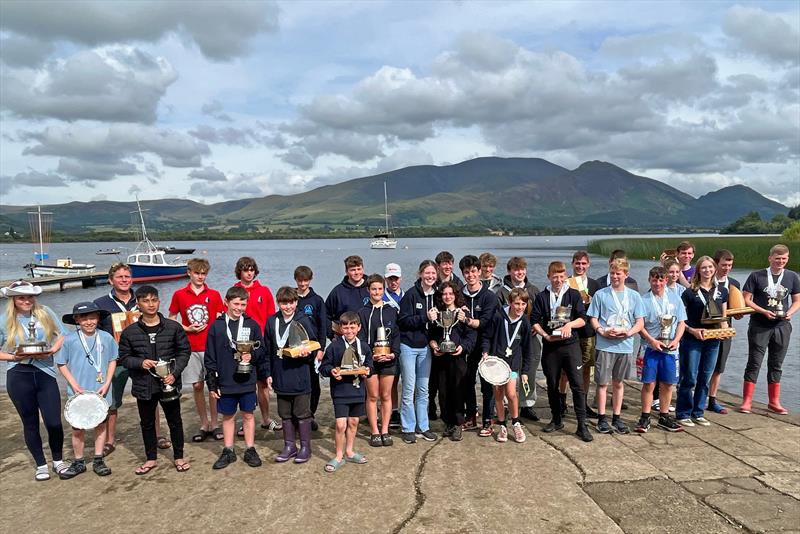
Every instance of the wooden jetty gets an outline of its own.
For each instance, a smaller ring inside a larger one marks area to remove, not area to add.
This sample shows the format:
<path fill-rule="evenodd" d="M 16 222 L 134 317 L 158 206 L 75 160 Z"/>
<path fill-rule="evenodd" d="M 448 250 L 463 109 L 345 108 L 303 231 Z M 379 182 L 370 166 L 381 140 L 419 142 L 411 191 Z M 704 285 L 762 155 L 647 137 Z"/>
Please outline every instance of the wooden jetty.
<path fill-rule="evenodd" d="M 60 292 L 70 288 L 66 286 L 79 283 L 81 288 L 97 287 L 97 280 L 102 280 L 107 281 L 108 277 L 107 271 L 89 274 L 60 276 L 32 277 L 21 278 L 36 286 L 40 286 L 45 290 L 54 289 L 57 285 Z M 19 279 L 6 280 L 0 281 L 0 287 L 4 287 Z"/>

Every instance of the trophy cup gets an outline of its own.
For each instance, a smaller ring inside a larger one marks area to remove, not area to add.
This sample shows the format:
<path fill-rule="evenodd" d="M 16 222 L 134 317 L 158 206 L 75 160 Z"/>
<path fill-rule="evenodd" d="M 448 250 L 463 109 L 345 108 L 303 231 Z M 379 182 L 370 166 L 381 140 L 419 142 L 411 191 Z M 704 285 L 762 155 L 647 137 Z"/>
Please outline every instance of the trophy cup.
<path fill-rule="evenodd" d="M 455 352 L 457 347 L 455 342 L 450 339 L 450 335 L 453 328 L 457 322 L 457 316 L 458 310 L 444 310 L 439 311 L 438 318 L 436 322 L 443 330 L 443 338 L 439 344 L 439 352 L 449 354 Z"/>
<path fill-rule="evenodd" d="M 547 326 L 552 329 L 551 335 L 555 337 L 561 337 L 562 335 L 560 328 L 567 324 L 570 320 L 572 306 L 568 304 L 568 306 L 556 306 L 555 316 L 548 322 Z"/>
<path fill-rule="evenodd" d="M 180 390 L 171 385 L 165 384 L 162 380 L 175 371 L 175 359 L 164 360 L 159 359 L 154 368 L 148 369 L 149 373 L 162 381 L 162 397 L 161 400 L 165 402 L 176 400 L 180 397 Z"/>
<path fill-rule="evenodd" d="M 287 341 L 285 347 L 281 349 L 278 355 L 280 357 L 288 357 L 293 358 L 306 357 L 302 354 L 306 354 L 320 349 L 321 345 L 316 341 L 310 340 L 308 334 L 303 326 L 296 321 L 292 321 L 288 326 L 289 330 Z"/>
<path fill-rule="evenodd" d="M 250 340 L 235 341 L 236 351 L 234 354 L 234 359 L 236 359 L 238 363 L 235 373 L 238 375 L 249 376 L 252 370 L 252 364 L 249 360 L 248 362 L 242 361 L 242 354 L 247 353 L 252 353 L 253 350 L 260 348 L 261 344 L 259 340 L 254 341 Z"/>
<path fill-rule="evenodd" d="M 675 322 L 676 316 L 669 314 L 666 314 L 659 316 L 660 332 L 657 340 L 662 343 L 665 347 L 669 345 L 672 339 L 672 328 Z"/>
<path fill-rule="evenodd" d="M 390 345 L 389 336 L 391 333 L 391 329 L 382 326 L 377 328 L 377 337 L 372 348 L 373 356 L 387 356 L 392 353 L 392 349 Z"/>
<path fill-rule="evenodd" d="M 31 358 L 37 358 L 49 355 L 53 351 L 46 341 L 37 341 L 35 329 L 36 322 L 32 317 L 28 325 L 28 335 L 25 341 L 17 345 L 16 350 L 16 355 L 21 356 L 27 356 Z"/>
<path fill-rule="evenodd" d="M 774 293 L 768 297 L 767 307 L 772 311 L 777 319 L 784 319 L 786 315 L 783 302 L 789 292 L 787 288 L 783 287 L 781 284 L 774 288 Z"/>
<path fill-rule="evenodd" d="M 607 322 L 608 326 L 607 330 L 609 334 L 623 334 L 629 330 L 631 325 L 628 319 L 624 315 L 620 314 L 612 314 L 609 318 Z"/>

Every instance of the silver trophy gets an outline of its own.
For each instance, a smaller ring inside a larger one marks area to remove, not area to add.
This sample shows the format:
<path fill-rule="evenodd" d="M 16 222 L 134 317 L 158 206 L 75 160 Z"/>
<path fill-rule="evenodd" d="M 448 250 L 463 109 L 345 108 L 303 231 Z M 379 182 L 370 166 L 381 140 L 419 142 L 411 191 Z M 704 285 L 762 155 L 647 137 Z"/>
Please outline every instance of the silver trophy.
<path fill-rule="evenodd" d="M 373 356 L 386 356 L 392 353 L 391 345 L 389 339 L 391 333 L 391 329 L 382 326 L 377 329 L 376 339 L 372 348 Z"/>
<path fill-rule="evenodd" d="M 443 310 L 438 312 L 438 318 L 436 322 L 443 330 L 443 338 L 439 344 L 439 352 L 444 353 L 454 353 L 457 347 L 455 342 L 452 341 L 450 337 L 451 332 L 458 320 L 458 310 Z"/>
<path fill-rule="evenodd" d="M 549 321 L 547 325 L 552 331 L 551 335 L 557 337 L 561 337 L 562 333 L 560 329 L 570 321 L 572 306 L 568 304 L 568 306 L 556 306 L 555 316 Z"/>
<path fill-rule="evenodd" d="M 247 353 L 251 354 L 254 349 L 260 348 L 261 344 L 259 340 L 243 340 L 235 342 L 236 347 L 236 351 L 234 354 L 234 358 L 238 361 L 236 372 L 234 373 L 242 375 L 250 375 L 252 370 L 252 364 L 249 360 L 248 362 L 242 361 L 242 354 Z"/>
<path fill-rule="evenodd" d="M 31 358 L 35 358 L 48 355 L 53 351 L 46 341 L 37 341 L 35 329 L 36 322 L 32 317 L 27 326 L 28 330 L 28 335 L 25 341 L 17 345 L 16 350 L 16 354 L 19 356 L 27 356 Z"/>
<path fill-rule="evenodd" d="M 776 318 L 783 319 L 786 317 L 783 301 L 787 297 L 789 290 L 781 285 L 778 285 L 774 290 L 773 295 L 769 296 L 767 304 L 769 310 L 773 312 Z"/>
<path fill-rule="evenodd" d="M 165 360 L 159 359 L 154 367 L 149 369 L 150 374 L 161 380 L 162 395 L 161 400 L 165 402 L 176 400 L 180 397 L 180 391 L 172 385 L 166 384 L 163 381 L 166 377 L 173 373 L 175 369 L 175 359 Z"/>
<path fill-rule="evenodd" d="M 676 316 L 669 314 L 666 314 L 659 316 L 660 332 L 657 340 L 661 342 L 663 345 L 668 346 L 672 339 L 672 328 L 676 320 Z"/>

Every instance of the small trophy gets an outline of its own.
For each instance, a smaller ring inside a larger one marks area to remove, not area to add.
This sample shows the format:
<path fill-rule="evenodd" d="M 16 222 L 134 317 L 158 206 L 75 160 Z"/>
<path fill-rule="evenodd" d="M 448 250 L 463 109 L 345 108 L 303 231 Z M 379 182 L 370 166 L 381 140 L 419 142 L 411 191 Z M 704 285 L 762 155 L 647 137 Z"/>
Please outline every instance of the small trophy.
<path fill-rule="evenodd" d="M 660 332 L 657 340 L 663 344 L 664 346 L 668 346 L 672 339 L 672 328 L 675 322 L 676 318 L 674 315 L 668 314 L 663 315 L 659 316 Z"/>
<path fill-rule="evenodd" d="M 556 306 L 555 316 L 548 322 L 547 326 L 552 329 L 551 335 L 555 337 L 561 337 L 562 333 L 560 329 L 570 321 L 572 306 L 568 304 L 568 306 Z"/>
<path fill-rule="evenodd" d="M 250 376 L 252 369 L 252 364 L 249 360 L 248 362 L 242 361 L 242 354 L 247 353 L 251 354 L 254 349 L 260 348 L 261 344 L 259 340 L 243 340 L 235 342 L 236 347 L 236 351 L 234 354 L 234 359 L 236 359 L 238 363 L 235 373 L 239 375 L 243 375 Z"/>
<path fill-rule="evenodd" d="M 612 314 L 607 322 L 608 326 L 608 334 L 623 334 L 627 332 L 630 328 L 630 322 L 624 315 L 620 314 Z"/>
<path fill-rule="evenodd" d="M 450 335 L 453 328 L 457 322 L 458 318 L 457 319 L 458 310 L 443 310 L 438 312 L 438 318 L 436 322 L 442 328 L 444 333 L 442 341 L 439 344 L 439 352 L 449 354 L 455 352 L 457 347 L 455 342 L 450 339 Z"/>
<path fill-rule="evenodd" d="M 316 341 L 310 340 L 307 332 L 301 324 L 293 320 L 288 326 L 289 330 L 287 341 L 285 347 L 281 349 L 278 355 L 280 357 L 286 357 L 295 358 L 304 357 L 303 353 L 307 354 L 320 349 L 321 345 Z"/>
<path fill-rule="evenodd" d="M 388 338 L 391 333 L 391 329 L 382 326 L 377 328 L 377 336 L 372 348 L 373 356 L 387 356 L 393 352 Z"/>
<path fill-rule="evenodd" d="M 770 311 L 772 311 L 777 319 L 784 319 L 786 315 L 783 302 L 789 292 L 787 288 L 783 287 L 781 284 L 774 288 L 774 294 L 768 297 L 767 305 Z"/>
<path fill-rule="evenodd" d="M 49 355 L 52 351 L 52 348 L 44 341 L 37 341 L 35 330 L 36 322 L 32 317 L 28 325 L 28 335 L 26 340 L 16 346 L 16 354 L 19 356 L 27 356 L 31 358 L 36 358 Z"/>
<path fill-rule="evenodd" d="M 348 345 L 344 352 L 340 366 L 338 368 L 340 376 L 356 376 L 353 386 L 360 387 L 360 376 L 365 376 L 369 373 L 369 369 L 363 365 L 363 359 L 353 347 L 352 345 Z"/>
<path fill-rule="evenodd" d="M 727 317 L 723 315 L 722 311 L 718 303 L 712 298 L 708 300 L 701 318 L 701 324 L 714 325 L 727 321 Z"/>
<path fill-rule="evenodd" d="M 165 360 L 159 359 L 154 368 L 149 369 L 150 374 L 162 381 L 162 401 L 167 402 L 179 399 L 180 395 L 180 390 L 171 385 L 165 384 L 163 381 L 166 377 L 174 372 L 175 366 L 175 359 Z"/>

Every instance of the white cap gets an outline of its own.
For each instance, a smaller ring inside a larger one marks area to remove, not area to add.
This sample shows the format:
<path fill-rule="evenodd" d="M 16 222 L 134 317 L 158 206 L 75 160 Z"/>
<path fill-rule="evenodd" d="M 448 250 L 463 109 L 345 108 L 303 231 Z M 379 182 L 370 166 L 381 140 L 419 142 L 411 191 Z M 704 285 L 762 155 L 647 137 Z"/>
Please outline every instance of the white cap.
<path fill-rule="evenodd" d="M 398 264 L 394 263 L 390 263 L 386 265 L 384 277 L 386 278 L 391 277 L 396 277 L 400 278 L 402 275 L 401 268 Z"/>

